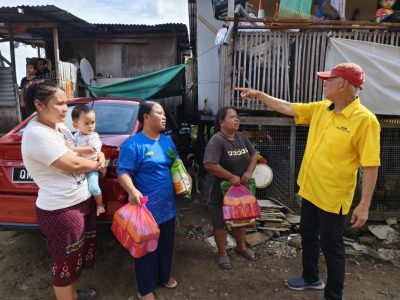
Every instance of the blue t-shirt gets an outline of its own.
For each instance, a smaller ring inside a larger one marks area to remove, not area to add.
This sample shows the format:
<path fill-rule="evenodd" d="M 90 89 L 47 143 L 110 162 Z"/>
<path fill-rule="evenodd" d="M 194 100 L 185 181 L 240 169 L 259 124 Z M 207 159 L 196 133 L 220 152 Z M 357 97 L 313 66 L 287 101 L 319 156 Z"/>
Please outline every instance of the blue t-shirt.
<path fill-rule="evenodd" d="M 149 200 L 146 205 L 154 217 L 157 223 L 160 224 L 173 218 L 176 214 L 175 195 L 170 172 L 170 168 L 174 160 L 166 154 L 170 148 L 177 154 L 175 146 L 171 138 L 161 134 L 158 140 L 151 139 L 141 132 L 126 140 L 122 146 L 119 156 L 117 172 L 118 175 L 125 174 L 130 175 L 136 188 L 145 196 L 149 196 Z"/>

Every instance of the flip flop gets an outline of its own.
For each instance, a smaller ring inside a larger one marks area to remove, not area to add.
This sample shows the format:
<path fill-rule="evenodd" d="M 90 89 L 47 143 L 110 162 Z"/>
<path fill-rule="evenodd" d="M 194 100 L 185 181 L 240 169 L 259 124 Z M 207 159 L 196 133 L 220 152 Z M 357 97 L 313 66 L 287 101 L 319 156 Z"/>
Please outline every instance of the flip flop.
<path fill-rule="evenodd" d="M 162 283 L 163 286 L 167 288 L 171 289 L 175 288 L 178 284 L 178 283 L 174 277 L 173 279 L 172 275 L 169 279 L 170 280 L 166 283 Z"/>
<path fill-rule="evenodd" d="M 229 256 L 220 256 L 218 259 L 218 265 L 221 269 L 225 270 L 227 269 L 231 269 L 232 267 L 232 266 Z"/>
<path fill-rule="evenodd" d="M 77 290 L 77 300 L 87 300 L 94 299 L 98 294 L 97 290 L 91 287 L 86 289 Z"/>
<path fill-rule="evenodd" d="M 235 247 L 235 252 L 239 255 L 251 261 L 255 261 L 258 260 L 259 256 L 255 254 L 256 253 L 252 250 L 248 248 L 247 248 L 243 251 L 241 251 L 236 248 Z"/>

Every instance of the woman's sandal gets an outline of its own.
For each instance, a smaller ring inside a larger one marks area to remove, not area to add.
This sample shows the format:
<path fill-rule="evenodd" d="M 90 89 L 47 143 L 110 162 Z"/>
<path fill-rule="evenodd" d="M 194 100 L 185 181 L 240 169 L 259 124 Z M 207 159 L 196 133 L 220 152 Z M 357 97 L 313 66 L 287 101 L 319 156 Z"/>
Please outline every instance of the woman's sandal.
<path fill-rule="evenodd" d="M 140 295 L 139 291 L 137 295 L 139 300 L 143 299 L 142 298 L 141 293 Z M 154 295 L 155 300 L 159 300 L 158 299 L 157 295 L 153 292 L 153 297 Z M 133 298 L 133 296 L 130 298 L 129 299 Z"/>
<path fill-rule="evenodd" d="M 84 289 L 78 289 L 77 292 L 77 300 L 87 300 L 94 299 L 98 294 L 97 290 L 91 287 L 90 288 Z"/>
<path fill-rule="evenodd" d="M 231 269 L 232 267 L 232 266 L 229 256 L 222 256 L 218 257 L 218 265 L 221 269 L 225 270 L 227 269 Z"/>
<path fill-rule="evenodd" d="M 175 288 L 178 284 L 178 283 L 175 278 L 174 279 L 171 275 L 167 283 L 162 283 L 163 286 L 167 288 L 171 289 Z"/>
<path fill-rule="evenodd" d="M 258 260 L 259 256 L 255 254 L 256 253 L 252 250 L 248 248 L 247 248 L 243 251 L 241 251 L 237 248 L 235 248 L 235 252 L 239 255 L 251 261 L 255 261 Z"/>

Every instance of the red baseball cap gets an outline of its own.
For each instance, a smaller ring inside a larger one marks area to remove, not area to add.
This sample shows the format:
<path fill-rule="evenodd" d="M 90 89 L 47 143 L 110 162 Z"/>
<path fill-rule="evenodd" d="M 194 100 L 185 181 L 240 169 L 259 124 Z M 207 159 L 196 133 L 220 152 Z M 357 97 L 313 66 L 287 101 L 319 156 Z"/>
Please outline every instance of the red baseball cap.
<path fill-rule="evenodd" d="M 352 63 L 343 63 L 336 65 L 331 71 L 317 72 L 317 74 L 322 80 L 326 80 L 329 78 L 337 77 L 341 77 L 349 82 L 356 87 L 362 89 L 361 86 L 364 83 L 365 79 L 365 74 L 361 67 L 359 65 Z"/>

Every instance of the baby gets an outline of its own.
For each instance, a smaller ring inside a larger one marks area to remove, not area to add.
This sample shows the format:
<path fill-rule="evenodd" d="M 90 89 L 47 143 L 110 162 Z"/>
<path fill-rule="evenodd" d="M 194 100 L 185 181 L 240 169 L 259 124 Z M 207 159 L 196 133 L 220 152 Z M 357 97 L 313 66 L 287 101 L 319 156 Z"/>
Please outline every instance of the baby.
<path fill-rule="evenodd" d="M 394 10 L 392 8 L 396 2 L 396 0 L 380 0 L 379 3 L 381 6 L 381 8 L 377 10 L 375 17 L 376 17 L 376 22 L 380 22 L 382 21 L 389 16 L 394 13 Z"/>
<path fill-rule="evenodd" d="M 86 159 L 96 159 L 101 150 L 102 144 L 98 134 L 95 131 L 95 118 L 96 118 L 94 110 L 88 106 L 83 104 L 78 104 L 73 109 L 71 114 L 74 128 L 78 129 L 74 136 L 75 145 L 70 149 Z M 102 202 L 102 193 L 99 186 L 99 172 L 97 171 L 86 172 L 90 192 L 94 196 L 97 206 L 97 210 L 96 212 L 97 216 L 105 212 L 104 204 Z"/>

